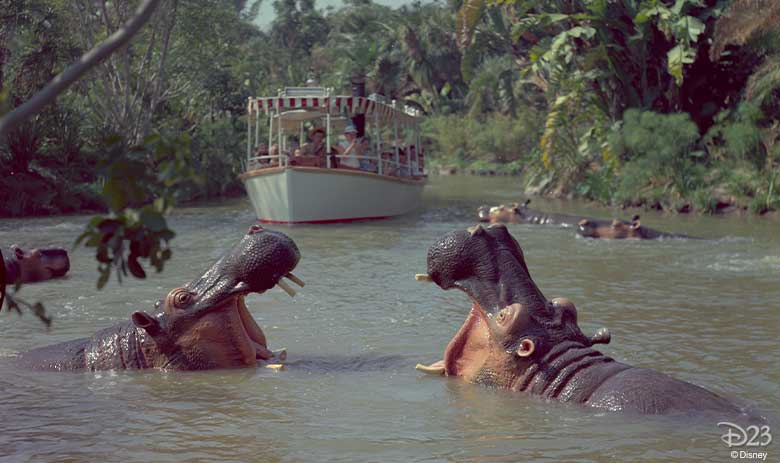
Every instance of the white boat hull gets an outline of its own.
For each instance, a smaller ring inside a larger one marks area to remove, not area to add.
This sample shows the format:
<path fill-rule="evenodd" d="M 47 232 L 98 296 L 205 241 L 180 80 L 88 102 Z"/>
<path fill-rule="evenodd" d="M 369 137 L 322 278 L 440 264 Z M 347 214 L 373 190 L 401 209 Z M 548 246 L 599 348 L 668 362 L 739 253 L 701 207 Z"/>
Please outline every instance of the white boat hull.
<path fill-rule="evenodd" d="M 302 223 L 332 223 L 393 217 L 410 211 L 417 207 L 425 182 L 424 178 L 412 179 L 383 176 L 371 173 L 351 170 L 288 166 L 255 170 L 246 173 L 241 176 L 258 218 L 261 222 L 289 224 Z"/>

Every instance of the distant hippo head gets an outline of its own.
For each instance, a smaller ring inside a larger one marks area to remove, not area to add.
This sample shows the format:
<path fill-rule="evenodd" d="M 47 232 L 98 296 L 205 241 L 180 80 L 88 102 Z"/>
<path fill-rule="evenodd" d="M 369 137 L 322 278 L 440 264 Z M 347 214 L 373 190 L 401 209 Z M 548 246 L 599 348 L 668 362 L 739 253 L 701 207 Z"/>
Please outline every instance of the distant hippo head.
<path fill-rule="evenodd" d="M 580 236 L 598 239 L 641 239 L 646 238 L 645 234 L 639 220 L 639 216 L 635 214 L 630 223 L 628 223 L 615 219 L 610 222 L 591 219 L 583 219 L 578 223 L 577 232 Z"/>
<path fill-rule="evenodd" d="M 36 248 L 27 250 L 15 245 L 11 246 L 10 264 L 15 267 L 12 278 L 16 281 L 20 281 L 26 283 L 43 281 L 64 276 L 69 271 L 70 265 L 68 254 L 66 250 L 61 248 Z"/>
<path fill-rule="evenodd" d="M 264 334 L 250 314 L 244 302 L 244 297 L 250 293 L 262 293 L 278 284 L 288 292 L 293 291 L 279 280 L 285 276 L 301 284 L 291 273 L 300 259 L 300 254 L 294 242 L 284 234 L 254 225 L 236 246 L 214 264 L 200 277 L 181 287 L 171 290 L 161 304 L 163 312 L 154 316 L 142 311 L 132 313 L 132 322 L 147 333 L 154 340 L 156 351 L 147 355 L 157 367 L 179 369 L 235 368 L 256 365 L 256 359 L 267 359 L 271 356 Z"/>
<path fill-rule="evenodd" d="M 492 225 L 488 229 L 478 225 L 469 229 L 448 233 L 430 247 L 427 259 L 428 273 L 417 278 L 433 282 L 445 289 L 456 288 L 465 292 L 472 301 L 472 308 L 464 324 L 446 348 L 443 364 L 444 372 L 450 376 L 460 376 L 468 381 L 506 387 L 528 367 L 542 357 L 556 344 L 571 342 L 588 346 L 598 342 L 608 342 L 608 335 L 604 330 L 589 340 L 577 326 L 577 312 L 573 304 L 565 299 L 547 300 L 530 277 L 521 247 L 503 225 Z"/>

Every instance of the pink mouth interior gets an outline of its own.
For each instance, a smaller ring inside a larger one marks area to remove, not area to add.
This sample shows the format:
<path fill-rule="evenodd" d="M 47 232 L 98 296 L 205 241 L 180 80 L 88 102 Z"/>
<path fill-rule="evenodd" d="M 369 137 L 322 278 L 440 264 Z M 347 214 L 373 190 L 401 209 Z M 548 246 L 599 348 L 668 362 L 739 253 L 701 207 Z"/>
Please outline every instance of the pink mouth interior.
<path fill-rule="evenodd" d="M 459 366 L 460 360 L 469 355 L 465 350 L 467 340 L 477 324 L 482 323 L 487 323 L 487 315 L 478 303 L 474 301 L 470 312 L 465 321 L 459 330 L 449 343 L 445 351 L 444 358 L 445 370 L 446 376 L 457 376 L 461 374 Z"/>
<path fill-rule="evenodd" d="M 238 299 L 236 302 L 236 306 L 241 322 L 244 333 L 249 344 L 254 350 L 256 359 L 261 360 L 268 360 L 274 355 L 267 347 L 265 336 L 261 329 L 242 300 Z"/>

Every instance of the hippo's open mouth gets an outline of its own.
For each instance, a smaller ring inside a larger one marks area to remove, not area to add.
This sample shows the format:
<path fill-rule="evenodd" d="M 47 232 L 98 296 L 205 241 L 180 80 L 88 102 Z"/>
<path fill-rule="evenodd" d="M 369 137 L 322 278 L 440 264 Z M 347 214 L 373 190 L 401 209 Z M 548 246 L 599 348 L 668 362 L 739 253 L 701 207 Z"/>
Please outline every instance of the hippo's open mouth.
<path fill-rule="evenodd" d="M 447 376 L 457 376 L 462 374 L 462 366 L 474 362 L 476 356 L 483 356 L 486 352 L 484 348 L 490 342 L 490 324 L 491 320 L 486 312 L 475 300 L 464 323 L 446 347 L 443 360 L 444 372 Z"/>
<path fill-rule="evenodd" d="M 262 330 L 250 313 L 245 303 L 245 296 L 235 297 L 235 308 L 239 317 L 243 330 L 243 334 L 246 338 L 248 344 L 254 351 L 254 358 L 258 360 L 268 360 L 274 356 L 274 353 L 268 349 L 266 339 Z"/>

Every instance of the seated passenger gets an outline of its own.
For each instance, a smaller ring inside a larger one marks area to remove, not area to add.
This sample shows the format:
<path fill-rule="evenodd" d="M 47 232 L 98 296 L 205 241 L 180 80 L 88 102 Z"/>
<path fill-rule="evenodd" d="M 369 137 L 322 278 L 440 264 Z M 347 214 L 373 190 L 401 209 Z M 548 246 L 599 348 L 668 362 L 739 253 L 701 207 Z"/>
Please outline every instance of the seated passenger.
<path fill-rule="evenodd" d="M 394 153 L 384 152 L 382 155 L 383 171 L 383 175 L 393 176 L 397 175 L 397 172 L 394 161 Z"/>
<path fill-rule="evenodd" d="M 303 155 L 320 157 L 324 159 L 327 152 L 325 143 L 326 133 L 325 129 L 318 127 L 312 129 L 309 134 L 310 142 L 306 143 L 301 147 Z"/>
<path fill-rule="evenodd" d="M 399 150 L 399 164 L 397 172 L 399 177 L 410 177 L 410 167 L 408 163 L 406 152 L 403 150 Z"/>
<path fill-rule="evenodd" d="M 350 124 L 344 129 L 344 136 L 346 140 L 341 142 L 333 148 L 342 156 L 339 162 L 340 166 L 348 167 L 356 169 L 360 169 L 360 161 L 356 156 L 362 156 L 362 148 L 358 141 L 357 136 L 358 130 L 354 125 Z"/>
<path fill-rule="evenodd" d="M 360 169 L 365 171 L 372 172 L 377 172 L 377 167 L 376 162 L 372 159 L 368 159 L 373 156 L 373 154 L 370 141 L 367 136 L 360 139 L 359 144 L 360 151 L 361 151 L 364 158 L 360 159 Z"/>

